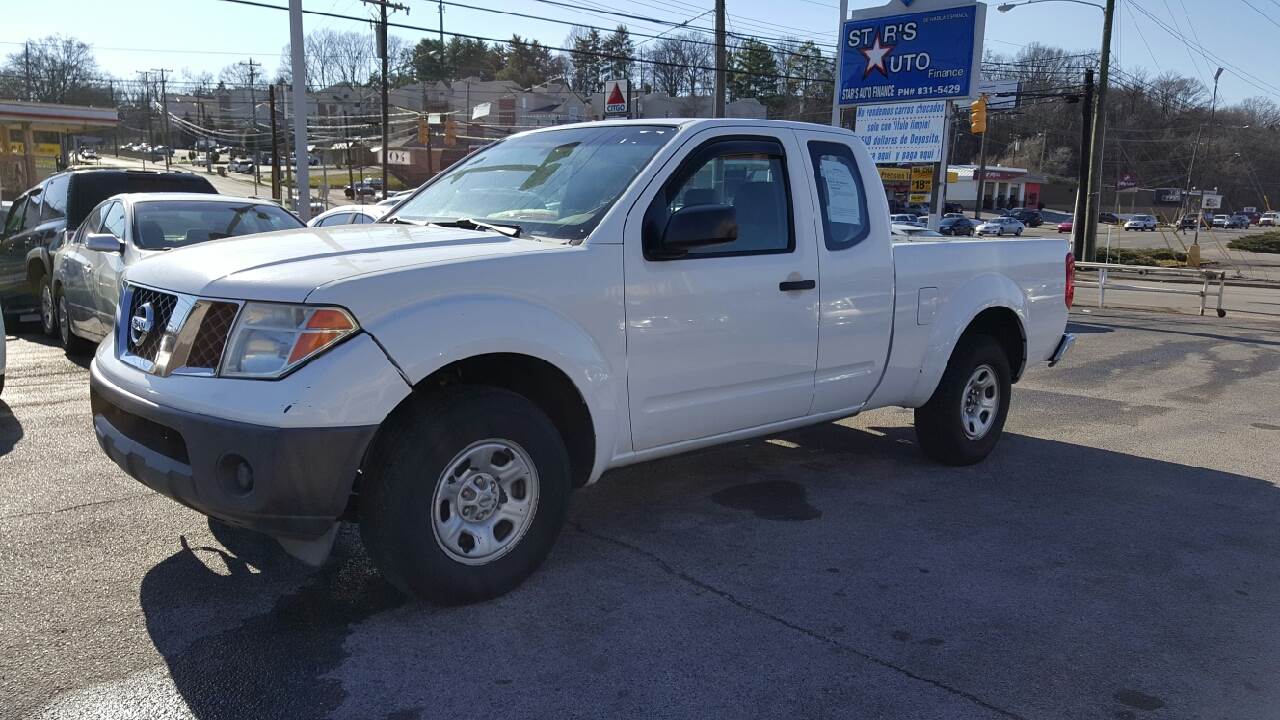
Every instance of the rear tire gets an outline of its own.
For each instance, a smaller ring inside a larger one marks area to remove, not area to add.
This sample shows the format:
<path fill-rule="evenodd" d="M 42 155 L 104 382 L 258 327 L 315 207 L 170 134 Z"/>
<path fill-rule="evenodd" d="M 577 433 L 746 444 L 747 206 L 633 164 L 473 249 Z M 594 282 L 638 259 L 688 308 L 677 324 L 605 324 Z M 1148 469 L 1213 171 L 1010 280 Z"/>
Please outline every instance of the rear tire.
<path fill-rule="evenodd" d="M 76 357 L 89 354 L 96 348 L 93 343 L 74 334 L 71 328 L 67 305 L 64 294 L 59 291 L 56 295 L 56 312 L 59 331 L 59 339 L 68 357 Z"/>
<path fill-rule="evenodd" d="M 360 531 L 368 552 L 387 580 L 405 593 L 442 604 L 459 604 L 491 599 L 514 589 L 539 567 L 548 554 L 564 522 L 571 488 L 570 464 L 564 443 L 552 421 L 527 398 L 505 390 L 480 386 L 452 386 L 412 400 L 387 421 L 365 463 L 359 506 Z"/>
<path fill-rule="evenodd" d="M 938 462 L 955 466 L 971 465 L 984 459 L 992 451 L 1002 434 L 1009 407 L 1011 384 L 1011 373 L 1008 360 L 1001 345 L 989 335 L 970 335 L 961 339 L 953 352 L 939 385 L 928 402 L 914 412 L 917 440 L 925 454 Z"/>
<path fill-rule="evenodd" d="M 51 282 L 50 278 L 46 277 L 41 283 L 40 287 L 41 299 L 41 330 L 47 337 L 57 337 L 59 332 Z"/>

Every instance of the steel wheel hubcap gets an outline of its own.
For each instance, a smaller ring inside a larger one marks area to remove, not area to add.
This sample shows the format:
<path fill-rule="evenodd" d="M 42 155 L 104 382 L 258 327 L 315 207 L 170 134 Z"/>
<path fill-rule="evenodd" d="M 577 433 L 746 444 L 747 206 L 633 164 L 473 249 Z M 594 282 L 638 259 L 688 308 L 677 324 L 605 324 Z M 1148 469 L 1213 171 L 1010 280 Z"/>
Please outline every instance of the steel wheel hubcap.
<path fill-rule="evenodd" d="M 978 440 L 985 436 L 994 424 L 1000 402 L 1000 389 L 995 371 L 990 365 L 982 364 L 974 370 L 965 386 L 961 401 L 961 419 L 964 432 L 970 440 Z"/>
<path fill-rule="evenodd" d="M 516 546 L 530 526 L 537 507 L 539 484 L 535 467 L 527 453 L 516 442 L 500 439 L 489 439 L 474 443 L 455 456 L 438 479 L 433 497 L 432 510 L 433 534 L 440 548 L 453 559 L 463 564 L 480 565 L 494 561 Z"/>

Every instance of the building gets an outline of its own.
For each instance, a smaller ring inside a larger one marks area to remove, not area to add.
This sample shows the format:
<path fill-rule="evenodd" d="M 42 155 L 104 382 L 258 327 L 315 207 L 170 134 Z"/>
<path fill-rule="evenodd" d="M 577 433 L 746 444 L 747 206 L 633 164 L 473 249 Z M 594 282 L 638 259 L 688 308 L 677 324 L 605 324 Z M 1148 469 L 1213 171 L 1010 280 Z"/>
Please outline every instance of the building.
<path fill-rule="evenodd" d="M 115 130 L 119 124 L 117 109 L 4 100 L 0 102 L 0 198 L 10 199 L 62 168 L 69 151 L 74 149 L 77 134 L 88 131 Z"/>
<path fill-rule="evenodd" d="M 1042 188 L 1046 183 L 1046 178 L 1022 168 L 998 166 L 988 166 L 985 173 L 983 210 L 994 210 L 1021 207 L 1037 208 L 1044 201 Z M 975 210 L 977 196 L 976 165 L 953 165 L 949 168 L 955 177 L 955 182 L 948 182 L 946 200 L 960 204 L 968 210 Z"/>

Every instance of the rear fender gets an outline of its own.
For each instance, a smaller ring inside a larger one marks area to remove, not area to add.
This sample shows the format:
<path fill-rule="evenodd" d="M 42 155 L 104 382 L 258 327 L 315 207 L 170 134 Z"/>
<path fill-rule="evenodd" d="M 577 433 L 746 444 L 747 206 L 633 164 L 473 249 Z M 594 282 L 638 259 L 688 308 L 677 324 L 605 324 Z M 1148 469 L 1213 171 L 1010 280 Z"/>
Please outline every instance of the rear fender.
<path fill-rule="evenodd" d="M 1018 318 L 1020 332 L 1025 344 L 1028 316 L 1027 298 L 1020 288 L 1006 276 L 995 273 L 986 273 L 972 278 L 957 288 L 939 303 L 939 313 L 932 325 L 933 329 L 923 358 L 920 374 L 910 399 L 905 405 L 910 407 L 922 405 L 930 398 L 940 381 L 956 345 L 968 327 L 979 314 L 990 308 L 1005 308 L 1011 310 Z M 1014 377 L 1020 376 L 1022 368 L 1014 367 Z"/>
<path fill-rule="evenodd" d="M 445 297 L 403 309 L 379 319 L 365 329 L 377 339 L 411 385 L 415 385 L 446 365 L 469 358 L 498 353 L 520 354 L 542 360 L 556 367 L 573 383 L 588 408 L 595 434 L 595 456 L 589 483 L 598 478 L 615 452 L 619 433 L 618 422 L 626 410 L 619 405 L 622 379 L 587 330 L 557 311 L 524 299 L 487 295 Z"/>

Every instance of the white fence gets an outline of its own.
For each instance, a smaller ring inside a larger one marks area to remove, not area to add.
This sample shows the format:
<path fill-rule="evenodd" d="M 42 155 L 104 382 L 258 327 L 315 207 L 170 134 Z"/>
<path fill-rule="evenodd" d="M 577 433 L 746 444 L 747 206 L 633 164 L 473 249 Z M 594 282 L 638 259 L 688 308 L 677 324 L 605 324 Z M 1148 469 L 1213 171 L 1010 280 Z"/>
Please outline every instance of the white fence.
<path fill-rule="evenodd" d="M 1218 317 L 1225 317 L 1226 312 L 1223 307 L 1226 273 L 1221 270 L 1186 268 L 1169 268 L 1087 262 L 1076 262 L 1077 270 L 1092 270 L 1097 272 L 1097 280 L 1086 280 L 1077 272 L 1076 287 L 1091 287 L 1099 289 L 1098 307 L 1105 307 L 1106 291 L 1132 291 L 1199 296 L 1200 300 L 1200 314 L 1205 315 L 1209 296 L 1216 299 L 1216 310 Z M 1131 284 L 1127 278 L 1111 279 L 1111 273 L 1136 274 L 1141 275 L 1143 280 L 1158 282 L 1165 280 L 1172 281 L 1164 285 L 1142 284 Z M 1170 285 L 1187 285 L 1187 280 L 1198 281 L 1200 285 L 1194 289 L 1175 287 Z"/>

